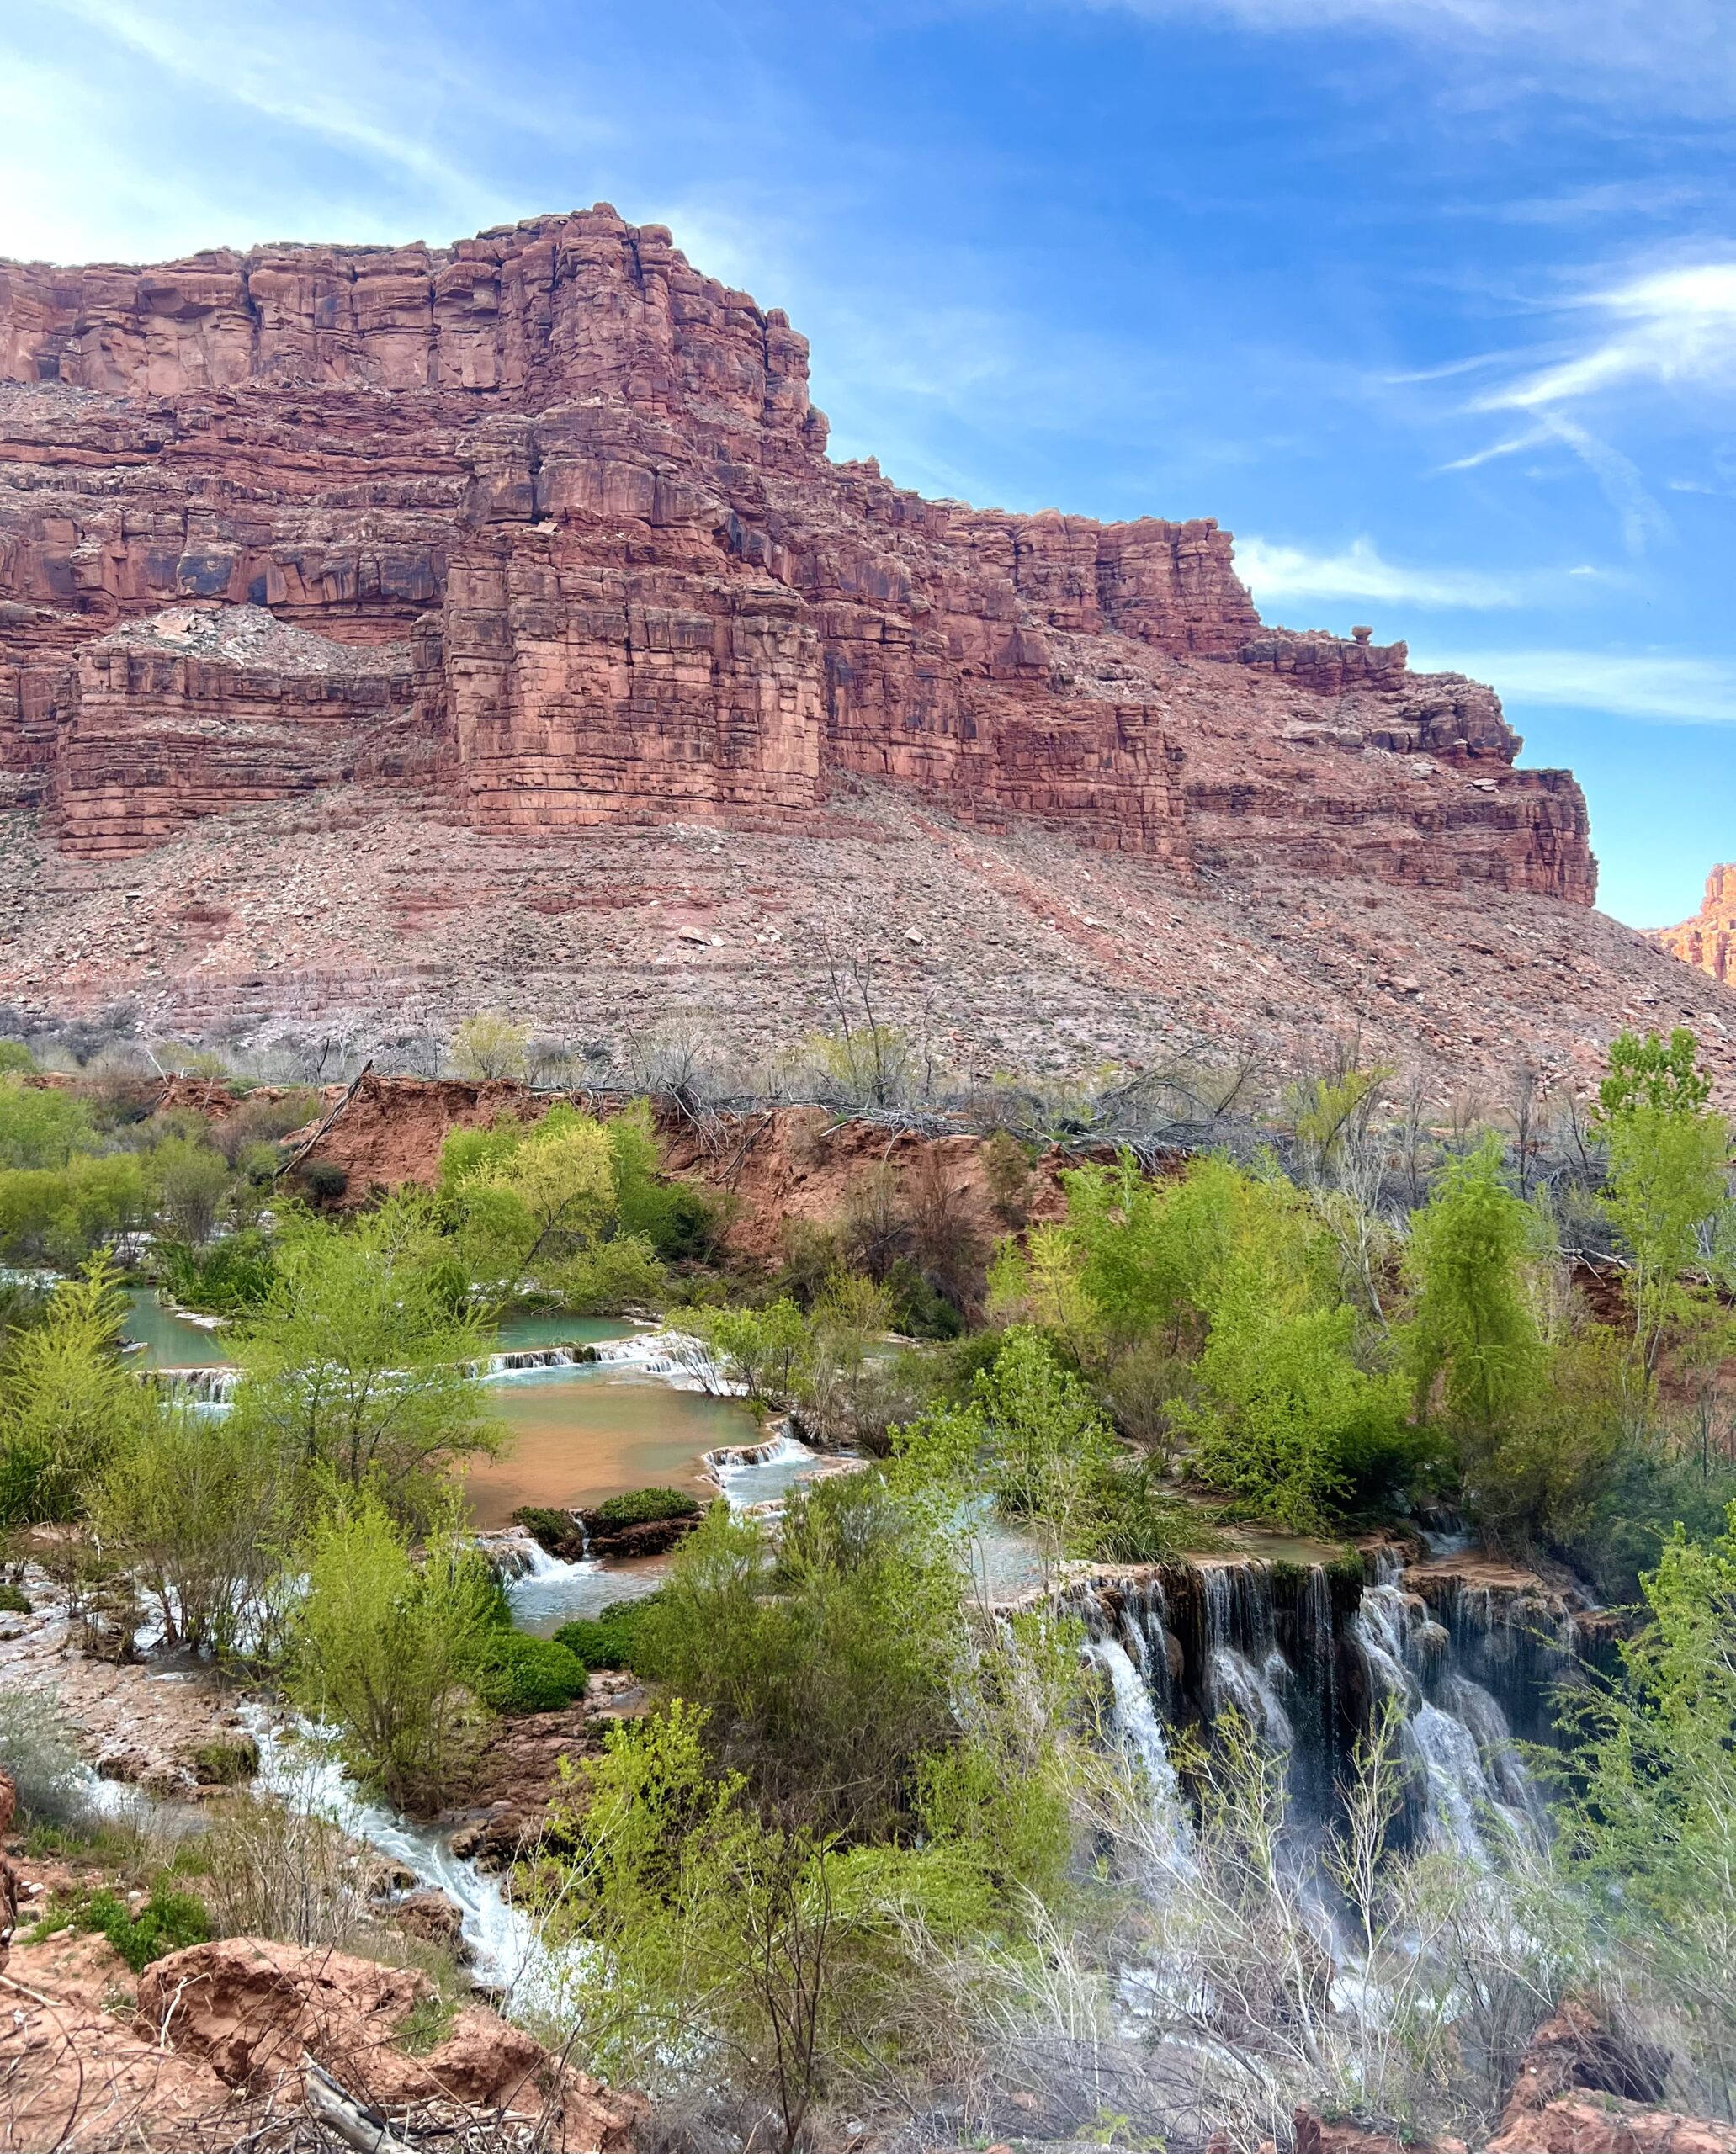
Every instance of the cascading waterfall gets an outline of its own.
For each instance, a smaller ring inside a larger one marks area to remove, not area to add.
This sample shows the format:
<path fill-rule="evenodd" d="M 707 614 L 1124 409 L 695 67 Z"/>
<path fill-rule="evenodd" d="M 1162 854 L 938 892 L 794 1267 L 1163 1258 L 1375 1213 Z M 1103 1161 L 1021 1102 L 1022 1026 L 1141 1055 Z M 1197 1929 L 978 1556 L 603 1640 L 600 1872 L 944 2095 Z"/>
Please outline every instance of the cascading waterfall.
<path fill-rule="evenodd" d="M 1105 1637 L 1087 1641 L 1086 1656 L 1107 1676 L 1111 1703 L 1111 1732 L 1142 1790 L 1151 1828 L 1153 1855 L 1162 1866 L 1175 1869 L 1187 1865 L 1192 1837 L 1187 1806 L 1168 1752 L 1148 1683 L 1119 1637 Z"/>
<path fill-rule="evenodd" d="M 1291 1671 L 1277 1647 L 1269 1572 L 1264 1565 L 1213 1563 L 1201 1566 L 1206 1635 L 1205 1694 L 1211 1718 L 1232 1707 L 1252 1732 L 1271 1748 L 1289 1753 L 1294 1748 L 1294 1729 L 1279 1694 L 1289 1684 Z"/>
<path fill-rule="evenodd" d="M 210 1407 L 227 1407 L 231 1402 L 241 1372 L 235 1367 L 221 1365 L 146 1369 L 140 1371 L 141 1380 L 167 1394 L 170 1398 L 187 1404 Z"/>
<path fill-rule="evenodd" d="M 500 1880 L 451 1852 L 446 1829 L 418 1826 L 358 1791 L 342 1773 L 324 1731 L 302 1722 L 284 1728 L 257 1706 L 242 1706 L 241 1715 L 258 1743 L 261 1762 L 257 1785 L 293 1812 L 324 1819 L 357 1841 L 364 1842 L 411 1872 L 421 1887 L 440 1891 L 459 1909 L 477 1982 L 508 1994 L 518 2005 L 530 2004 L 550 1978 L 534 1927 L 508 1898 Z"/>
<path fill-rule="evenodd" d="M 1096 1578 L 1069 1592 L 1065 1604 L 1086 1622 L 1088 1657 L 1107 1677 L 1112 1734 L 1132 1759 L 1144 1759 L 1167 1725 L 1192 1719 L 1208 1727 L 1232 1709 L 1261 1743 L 1286 1758 L 1295 1827 L 1309 1835 L 1329 1822 L 1359 1738 L 1388 1711 L 1397 1712 L 1406 1833 L 1484 1860 L 1494 1831 L 1538 1838 L 1547 1828 L 1544 1806 L 1526 1770 L 1507 1710 L 1484 1673 L 1508 1668 L 1515 1690 L 1527 1691 L 1540 1662 L 1557 1669 L 1572 1653 L 1572 1620 L 1543 1599 L 1460 1593 L 1444 1576 L 1425 1581 L 1448 1621 L 1409 1581 L 1395 1551 L 1374 1551 L 1363 1584 L 1341 1568 L 1212 1558 Z M 1539 1635 L 1526 1620 L 1540 1608 L 1549 1620 Z M 1175 1786 L 1165 1744 L 1165 1795 Z M 1533 1709 L 1546 1727 L 1547 1702 Z"/>

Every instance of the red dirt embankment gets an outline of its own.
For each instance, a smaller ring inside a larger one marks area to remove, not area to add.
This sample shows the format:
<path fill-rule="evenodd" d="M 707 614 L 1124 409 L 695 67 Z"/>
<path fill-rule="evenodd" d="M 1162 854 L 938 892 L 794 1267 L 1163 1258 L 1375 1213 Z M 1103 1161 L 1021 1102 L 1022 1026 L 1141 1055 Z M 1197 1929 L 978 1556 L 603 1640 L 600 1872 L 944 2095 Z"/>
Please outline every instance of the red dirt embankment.
<path fill-rule="evenodd" d="M 653 1104 L 670 1171 L 727 1197 L 725 1248 L 735 1260 L 753 1265 L 778 1260 L 789 1225 L 835 1222 L 852 1203 L 878 1202 L 893 1212 L 939 1214 L 935 1228 L 986 1253 L 1007 1224 L 997 1207 L 985 1154 L 990 1139 L 973 1134 L 932 1136 L 863 1120 L 839 1119 L 822 1106 L 788 1106 L 697 1118 L 667 1099 Z M 560 1099 L 606 1116 L 625 1104 L 621 1096 L 585 1091 L 550 1095 L 512 1081 L 380 1078 L 369 1074 L 301 1164 L 329 1163 L 347 1177 L 340 1203 L 351 1207 L 406 1184 L 433 1185 L 444 1140 L 455 1129 L 489 1126 L 505 1114 L 539 1114 Z M 1022 1207 L 1033 1218 L 1058 1216 L 1062 1205 L 1059 1175 L 1069 1155 L 1052 1149 L 1035 1163 Z M 328 1114 L 343 1096 L 334 1089 L 326 1094 Z M 291 1143 L 312 1135 L 313 1123 Z"/>

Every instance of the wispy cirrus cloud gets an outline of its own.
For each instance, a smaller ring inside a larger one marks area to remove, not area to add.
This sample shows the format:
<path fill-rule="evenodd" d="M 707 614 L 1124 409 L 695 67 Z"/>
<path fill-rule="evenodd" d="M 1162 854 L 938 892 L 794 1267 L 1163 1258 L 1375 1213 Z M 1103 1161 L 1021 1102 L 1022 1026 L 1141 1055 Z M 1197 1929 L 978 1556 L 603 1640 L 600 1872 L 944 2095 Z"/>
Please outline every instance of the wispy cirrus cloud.
<path fill-rule="evenodd" d="M 1541 411 L 1642 382 L 1669 386 L 1704 385 L 1736 390 L 1736 258 L 1691 263 L 1656 271 L 1589 297 L 1582 305 L 1602 319 L 1597 332 L 1570 354 L 1480 395 L 1473 409 Z"/>
<path fill-rule="evenodd" d="M 1736 662 L 1675 654 L 1613 653 L 1568 648 L 1507 650 L 1412 650 L 1411 663 L 1415 671 L 1451 671 L 1491 683 L 1505 699 L 1597 712 L 1645 721 L 1703 725 L 1736 724 Z"/>
<path fill-rule="evenodd" d="M 1502 72 L 1489 74 L 1484 87 L 1486 98 L 1522 88 L 1633 106 L 1648 103 L 1694 114 L 1736 109 L 1736 51 L 1726 0 L 1082 0 L 1085 5 L 1156 19 L 1216 17 L 1257 31 L 1314 35 L 1352 30 L 1417 42 L 1476 66 L 1500 61 Z"/>

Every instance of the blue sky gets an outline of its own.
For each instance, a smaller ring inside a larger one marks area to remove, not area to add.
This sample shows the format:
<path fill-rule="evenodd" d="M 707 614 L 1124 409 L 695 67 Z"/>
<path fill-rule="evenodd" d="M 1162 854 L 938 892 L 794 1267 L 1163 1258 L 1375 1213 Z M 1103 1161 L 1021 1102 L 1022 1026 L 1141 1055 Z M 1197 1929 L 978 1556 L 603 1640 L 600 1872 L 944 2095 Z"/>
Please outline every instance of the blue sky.
<path fill-rule="evenodd" d="M 874 454 L 898 482 L 1011 508 L 1218 517 L 1268 620 L 1407 638 L 1416 658 L 1492 681 L 1537 762 L 1570 764 L 1589 791 L 1606 908 L 1640 926 L 1691 912 L 1707 867 L 1736 854 L 1736 52 L 1731 0 L 898 0 L 841 8 L 767 0 L 351 5 L 268 0 L 195 10 L 173 0 L 11 0 L 0 28 L 0 253 L 60 259 L 155 259 L 201 246 L 284 238 L 444 241 L 488 225 L 607 199 L 634 220 L 666 222 L 696 264 L 784 307 L 813 341 L 815 389 L 839 454 Z"/>

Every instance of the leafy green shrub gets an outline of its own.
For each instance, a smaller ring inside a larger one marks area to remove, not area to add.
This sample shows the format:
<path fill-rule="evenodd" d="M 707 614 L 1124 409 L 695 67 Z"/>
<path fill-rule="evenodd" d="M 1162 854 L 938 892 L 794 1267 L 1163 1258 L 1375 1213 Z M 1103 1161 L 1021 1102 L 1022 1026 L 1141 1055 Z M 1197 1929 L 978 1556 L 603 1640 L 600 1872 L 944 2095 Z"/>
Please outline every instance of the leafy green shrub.
<path fill-rule="evenodd" d="M 33 1605 L 27 1594 L 19 1587 L 10 1584 L 0 1583 L 0 1613 L 28 1616 L 33 1612 Z"/>
<path fill-rule="evenodd" d="M 475 1687 L 486 1705 L 509 1715 L 555 1711 L 570 1704 L 585 1690 L 587 1668 L 560 1639 L 543 1639 L 511 1630 L 496 1630 L 485 1640 L 477 1658 Z"/>
<path fill-rule="evenodd" d="M 344 1499 L 317 1520 L 294 1559 L 307 1576 L 307 1590 L 295 1615 L 288 1676 L 290 1695 L 304 1711 L 337 1725 L 341 1754 L 352 1772 L 403 1809 L 430 1812 L 451 1801 L 481 1743 L 484 1721 L 470 1689 L 479 1662 L 497 1631 L 498 1584 L 486 1562 L 453 1531 L 435 1536 L 417 1562 L 404 1534 L 371 1488 Z"/>
<path fill-rule="evenodd" d="M 696 1515 L 703 1508 L 693 1496 L 666 1487 L 654 1486 L 608 1499 L 590 1515 L 598 1525 L 609 1527 L 624 1526 Z"/>
<path fill-rule="evenodd" d="M 279 1275 L 268 1242 L 257 1230 L 249 1230 L 230 1237 L 200 1252 L 184 1244 L 165 1243 L 158 1251 L 160 1281 L 178 1303 L 212 1313 L 230 1314 L 262 1306 L 269 1297 Z"/>
<path fill-rule="evenodd" d="M 208 1940 L 213 1933 L 210 1915 L 203 1902 L 194 1894 L 173 1888 L 167 1877 L 157 1880 L 146 1901 L 134 1913 L 116 1892 L 107 1888 L 80 1896 L 67 1912 L 70 1927 L 104 1936 L 135 1973 L 172 1953 Z M 55 1927 L 51 1915 L 44 1927 Z"/>
<path fill-rule="evenodd" d="M 640 1627 L 659 1596 L 651 1594 L 635 1600 L 613 1603 L 605 1606 L 597 1618 L 576 1618 L 560 1626 L 555 1634 L 555 1642 L 565 1647 L 586 1669 L 633 1669 Z"/>
<path fill-rule="evenodd" d="M 257 1743 L 250 1737 L 242 1736 L 232 1741 L 211 1743 L 197 1748 L 193 1755 L 203 1785 L 233 1785 L 257 1774 L 261 1760 Z"/>

